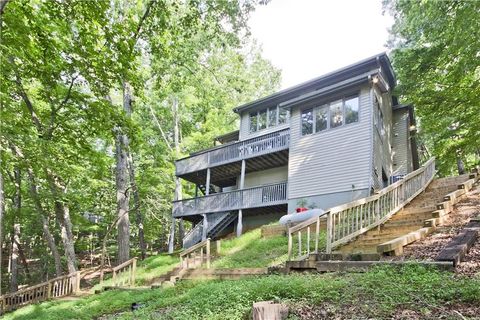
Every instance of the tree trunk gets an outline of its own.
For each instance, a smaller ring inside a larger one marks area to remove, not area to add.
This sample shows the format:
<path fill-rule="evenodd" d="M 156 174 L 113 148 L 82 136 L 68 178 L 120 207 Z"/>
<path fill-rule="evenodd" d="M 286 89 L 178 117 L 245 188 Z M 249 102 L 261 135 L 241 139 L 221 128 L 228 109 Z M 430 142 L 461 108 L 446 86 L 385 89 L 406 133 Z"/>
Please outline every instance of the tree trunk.
<path fill-rule="evenodd" d="M 18 289 L 18 262 L 19 252 L 18 247 L 20 231 L 20 224 L 15 223 L 13 227 L 13 232 L 11 242 L 12 243 L 10 263 L 11 276 L 10 281 L 10 292 L 16 292 Z"/>
<path fill-rule="evenodd" d="M 60 195 L 66 193 L 66 189 L 63 185 L 54 175 L 47 171 L 47 179 L 50 186 L 51 191 L 54 197 L 54 202 L 56 219 L 61 231 L 61 236 L 64 247 L 65 255 L 67 262 L 67 266 L 69 274 L 77 272 L 76 263 L 76 257 L 75 253 L 71 219 L 70 220 L 69 208 L 67 204 Z"/>
<path fill-rule="evenodd" d="M 465 168 L 463 160 L 462 160 L 458 155 L 456 160 L 457 162 L 457 166 L 458 174 L 461 175 L 465 174 Z"/>
<path fill-rule="evenodd" d="M 19 248 L 18 248 L 20 240 L 20 224 L 16 223 L 19 221 L 21 213 L 21 173 L 19 168 L 15 166 L 13 181 L 15 189 L 13 200 L 13 211 L 14 215 L 13 220 L 13 231 L 11 240 L 12 244 L 11 253 L 11 268 L 10 291 L 13 292 L 18 291 L 18 266 Z"/>
<path fill-rule="evenodd" d="M 41 225 L 42 225 L 43 235 L 51 252 L 54 259 L 55 268 L 57 277 L 62 276 L 62 268 L 60 255 L 56 244 L 54 238 L 51 233 L 49 227 L 48 222 L 47 215 L 44 210 L 40 201 L 40 198 L 37 191 L 37 187 L 36 183 L 35 178 L 31 169 L 28 169 L 28 173 L 30 184 L 30 194 L 36 207 Z"/>
<path fill-rule="evenodd" d="M 174 135 L 175 157 L 177 160 L 180 156 L 180 122 L 178 105 L 178 101 L 176 97 L 173 97 L 172 106 L 172 111 L 174 122 Z M 175 200 L 182 200 L 182 187 L 180 178 L 175 177 Z M 184 237 L 184 226 L 183 219 L 179 219 L 178 235 L 179 239 L 179 243 L 181 243 Z"/>
<path fill-rule="evenodd" d="M 20 243 L 21 242 L 17 242 L 18 252 L 18 256 L 22 262 L 27 279 L 30 284 L 31 282 L 31 277 L 29 268 L 25 253 L 24 252 Z M 20 227 L 19 225 L 18 239 L 20 239 Z"/>
<path fill-rule="evenodd" d="M 118 226 L 118 233 L 117 240 L 118 246 L 117 263 L 119 264 L 129 260 L 130 235 L 129 206 L 128 179 L 128 150 L 129 140 L 127 135 L 122 132 L 121 128 L 117 127 L 116 144 L 116 179 L 117 201 L 117 217 L 119 217 Z M 122 85 L 123 87 L 123 107 L 128 117 L 131 113 L 131 100 L 130 85 L 124 81 Z"/>
<path fill-rule="evenodd" d="M 3 176 L 1 172 L 0 173 L 0 297 L 2 294 L 2 271 L 3 271 L 2 266 L 3 256 L 2 258 L 3 244 L 3 222 L 5 207 L 4 193 Z"/>
<path fill-rule="evenodd" d="M 133 195 L 133 202 L 135 212 L 137 228 L 138 228 L 138 233 L 139 245 L 141 253 L 141 260 L 145 259 L 146 255 L 146 248 L 144 236 L 144 221 L 143 214 L 140 208 L 140 198 L 138 190 L 136 183 L 135 174 L 135 169 L 134 165 L 133 158 L 129 152 L 128 157 L 129 163 L 128 167 L 129 171 L 130 182 Z"/>

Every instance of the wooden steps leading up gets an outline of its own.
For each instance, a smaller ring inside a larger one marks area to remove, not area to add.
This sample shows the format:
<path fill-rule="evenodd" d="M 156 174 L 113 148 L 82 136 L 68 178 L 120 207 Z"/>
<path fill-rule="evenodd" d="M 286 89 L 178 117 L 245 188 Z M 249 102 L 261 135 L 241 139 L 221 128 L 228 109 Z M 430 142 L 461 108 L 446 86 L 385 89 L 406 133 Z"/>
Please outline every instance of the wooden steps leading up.
<path fill-rule="evenodd" d="M 321 261 L 305 260 L 303 261 L 289 261 L 286 266 L 287 272 L 302 271 L 332 272 L 365 272 L 369 269 L 376 266 L 390 266 L 401 267 L 411 265 L 413 262 L 406 261 L 372 261 L 374 260 L 364 261 L 338 260 Z M 454 270 L 454 266 L 452 262 L 448 261 L 446 262 L 442 261 L 427 261 L 423 262 L 414 262 L 417 265 L 421 265 L 425 267 L 436 268 L 440 270 L 450 271 Z"/>
<path fill-rule="evenodd" d="M 264 275 L 268 274 L 268 268 L 240 268 L 218 269 L 212 268 L 210 269 L 188 269 L 181 279 L 187 280 L 202 279 L 238 279 L 249 276 L 253 276 Z"/>
<path fill-rule="evenodd" d="M 399 255 L 403 253 L 403 247 L 413 242 L 423 238 L 434 231 L 437 226 L 442 224 L 444 220 L 444 216 L 451 212 L 454 206 L 474 185 L 478 181 L 479 177 L 477 173 L 464 175 L 455 177 L 450 177 L 433 180 L 423 193 L 418 196 L 403 209 L 379 227 L 368 231 L 347 244 L 337 249 L 337 253 L 345 255 L 362 253 L 371 254 L 377 253 L 391 255 Z"/>
<path fill-rule="evenodd" d="M 455 266 L 464 260 L 465 256 L 476 241 L 479 236 L 480 232 L 480 217 L 474 218 L 476 219 L 471 219 L 469 223 L 462 229 L 458 235 L 454 237 L 450 243 L 439 253 L 436 259 L 438 261 L 448 261 L 452 262 Z"/>

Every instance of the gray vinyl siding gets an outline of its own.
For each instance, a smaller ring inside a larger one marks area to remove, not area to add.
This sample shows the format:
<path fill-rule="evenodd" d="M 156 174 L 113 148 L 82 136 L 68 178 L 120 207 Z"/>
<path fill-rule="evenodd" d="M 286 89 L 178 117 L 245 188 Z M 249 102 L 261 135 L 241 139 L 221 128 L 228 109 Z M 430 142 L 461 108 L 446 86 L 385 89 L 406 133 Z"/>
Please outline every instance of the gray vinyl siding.
<path fill-rule="evenodd" d="M 287 181 L 288 177 L 287 166 L 281 166 L 283 167 L 278 167 L 270 169 L 254 172 L 248 173 L 245 175 L 244 188 L 248 188 L 258 186 L 283 182 Z M 237 182 L 240 182 L 240 177 L 238 177 Z"/>
<path fill-rule="evenodd" d="M 301 107 L 293 108 L 290 121 L 291 135 L 289 158 L 288 178 L 289 186 L 289 199 L 339 192 L 352 191 L 352 184 L 356 190 L 369 188 L 369 178 L 371 166 L 371 103 L 369 86 L 364 84 L 359 90 L 359 99 L 360 103 L 359 114 L 359 122 L 304 136 L 301 135 Z M 322 203 L 317 203 L 318 207 L 323 207 Z"/>
<path fill-rule="evenodd" d="M 408 109 L 399 109 L 394 111 L 393 116 L 393 135 L 392 139 L 393 149 L 393 169 L 395 175 L 404 175 L 412 171 L 413 171 L 411 145 L 409 142 L 409 116 Z"/>
<path fill-rule="evenodd" d="M 381 136 L 380 132 L 376 126 L 372 123 L 373 129 L 373 142 L 372 185 L 375 190 L 383 189 L 382 169 L 388 178 L 391 176 L 393 163 L 392 158 L 392 115 L 391 94 L 388 92 L 383 94 L 375 87 L 373 87 L 372 98 L 375 93 L 379 99 L 380 105 L 383 115 L 383 119 L 385 130 L 385 134 Z M 373 100 L 372 105 L 373 112 L 377 112 L 373 107 Z"/>
<path fill-rule="evenodd" d="M 289 128 L 289 124 L 288 120 L 287 123 L 280 125 L 272 127 L 267 128 L 262 130 L 251 133 L 249 131 L 249 112 L 243 112 L 241 115 L 240 124 L 240 128 L 239 137 L 240 141 L 246 140 L 252 138 L 263 135 L 283 129 Z"/>

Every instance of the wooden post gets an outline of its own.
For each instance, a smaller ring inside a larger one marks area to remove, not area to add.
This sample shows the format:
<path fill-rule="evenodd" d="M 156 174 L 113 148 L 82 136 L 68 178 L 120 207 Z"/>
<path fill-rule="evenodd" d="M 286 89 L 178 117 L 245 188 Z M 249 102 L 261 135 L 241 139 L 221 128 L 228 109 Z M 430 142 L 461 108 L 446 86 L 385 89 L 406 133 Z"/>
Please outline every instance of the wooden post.
<path fill-rule="evenodd" d="M 47 293 L 47 299 L 50 299 L 52 294 L 52 282 L 50 281 L 48 282 Z"/>
<path fill-rule="evenodd" d="M 200 248 L 200 268 L 203 264 L 205 259 L 204 254 L 204 248 L 202 248 L 204 247 Z"/>
<path fill-rule="evenodd" d="M 205 195 L 209 195 L 210 187 L 210 181 L 211 175 L 210 168 L 207 168 L 206 183 Z"/>
<path fill-rule="evenodd" d="M 115 286 L 116 286 L 116 272 L 114 269 L 112 272 L 112 285 Z"/>
<path fill-rule="evenodd" d="M 219 255 L 220 255 L 221 251 L 221 240 L 217 240 L 216 243 L 216 254 Z"/>
<path fill-rule="evenodd" d="M 203 222 L 202 237 L 202 241 L 205 241 L 207 237 L 208 225 L 207 215 L 206 214 L 202 214 L 203 218 Z"/>
<path fill-rule="evenodd" d="M 327 230 L 326 249 L 326 253 L 329 254 L 331 253 L 331 249 L 333 233 L 333 229 L 332 216 L 331 212 L 328 212 L 327 215 Z"/>
<path fill-rule="evenodd" d="M 264 301 L 260 302 L 253 303 L 252 316 L 252 320 L 282 320 L 287 319 L 288 315 L 288 307 L 282 304 L 275 303 L 272 301 Z"/>
<path fill-rule="evenodd" d="M 137 258 L 133 258 L 132 264 L 131 275 L 131 286 L 135 286 L 136 270 Z"/>
<path fill-rule="evenodd" d="M 301 243 L 302 241 L 301 232 L 299 229 L 298 234 L 298 255 L 301 256 L 302 248 L 302 243 Z"/>
<path fill-rule="evenodd" d="M 245 175 L 246 165 L 246 161 L 244 160 L 243 159 L 241 163 L 241 167 L 240 182 L 239 189 L 243 189 L 244 187 Z"/>
<path fill-rule="evenodd" d="M 80 291 L 80 287 L 81 273 L 80 271 L 77 271 L 75 279 L 76 279 L 74 293 L 78 293 Z"/>
<path fill-rule="evenodd" d="M 239 209 L 238 214 L 237 228 L 236 233 L 237 237 L 240 237 L 243 231 L 243 218 L 242 209 Z"/>
<path fill-rule="evenodd" d="M 211 241 L 209 237 L 207 240 L 206 247 L 207 263 L 207 269 L 210 269 L 210 243 Z"/>
<path fill-rule="evenodd" d="M 237 237 L 240 237 L 243 231 L 243 215 L 242 211 L 243 203 L 243 192 L 241 192 L 241 199 L 240 208 L 238 213 L 237 230 Z M 239 185 L 239 189 L 242 190 L 244 189 L 245 175 L 246 165 L 246 161 L 242 159 L 241 166 L 240 181 Z"/>
<path fill-rule="evenodd" d="M 318 254 L 319 235 L 320 229 L 320 217 L 317 218 L 316 227 L 315 244 L 315 254 Z"/>
<path fill-rule="evenodd" d="M 307 229 L 307 255 L 311 254 L 310 253 L 310 226 L 308 226 Z"/>
<path fill-rule="evenodd" d="M 291 261 L 292 251 L 292 247 L 293 243 L 292 234 L 289 229 L 288 232 L 288 261 Z"/>

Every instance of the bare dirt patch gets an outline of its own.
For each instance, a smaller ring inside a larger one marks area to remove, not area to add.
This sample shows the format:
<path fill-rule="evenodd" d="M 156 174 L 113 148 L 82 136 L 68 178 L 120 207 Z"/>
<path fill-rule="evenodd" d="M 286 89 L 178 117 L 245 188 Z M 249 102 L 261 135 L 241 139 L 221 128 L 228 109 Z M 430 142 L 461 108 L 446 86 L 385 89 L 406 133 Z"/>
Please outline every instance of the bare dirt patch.
<path fill-rule="evenodd" d="M 297 305 L 292 307 L 290 312 L 289 319 L 314 320 L 332 319 L 337 320 L 350 320 L 354 319 L 358 320 L 363 319 L 367 320 L 380 319 L 408 320 L 425 319 L 480 319 L 480 306 L 472 304 L 464 304 L 456 303 L 446 304 L 442 306 L 426 306 L 422 304 L 405 306 L 400 306 L 391 313 L 387 314 L 382 314 L 375 310 L 375 306 L 368 306 L 367 302 L 364 307 L 354 304 L 340 307 L 332 303 L 325 303 L 318 305 Z"/>

